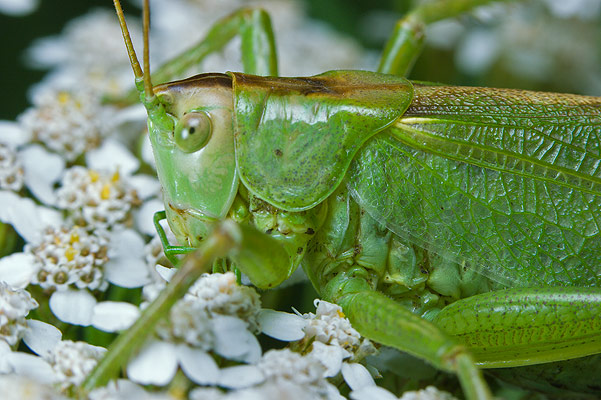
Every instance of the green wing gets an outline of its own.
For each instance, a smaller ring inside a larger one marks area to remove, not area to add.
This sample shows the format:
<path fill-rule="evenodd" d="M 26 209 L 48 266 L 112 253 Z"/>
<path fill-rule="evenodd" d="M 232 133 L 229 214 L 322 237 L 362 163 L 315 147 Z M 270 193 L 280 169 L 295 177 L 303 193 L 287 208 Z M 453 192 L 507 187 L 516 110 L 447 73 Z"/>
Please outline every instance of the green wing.
<path fill-rule="evenodd" d="M 442 256 L 478 270 L 494 280 L 514 286 L 551 285 L 599 285 L 601 281 L 601 237 L 599 223 L 601 216 L 601 98 L 529 92 L 525 91 L 416 85 L 414 101 L 405 114 L 394 126 L 368 142 L 352 164 L 349 177 L 349 186 L 355 198 L 373 216 L 403 238 Z"/>
<path fill-rule="evenodd" d="M 409 106 L 412 96 L 412 85 L 404 78 L 364 71 L 332 71 L 306 78 L 282 78 L 262 77 L 233 73 L 235 94 L 235 139 L 237 167 L 242 181 L 249 190 L 271 204 L 288 211 L 300 211 L 313 207 L 331 194 L 343 179 L 351 161 L 366 140 L 398 119 Z"/>

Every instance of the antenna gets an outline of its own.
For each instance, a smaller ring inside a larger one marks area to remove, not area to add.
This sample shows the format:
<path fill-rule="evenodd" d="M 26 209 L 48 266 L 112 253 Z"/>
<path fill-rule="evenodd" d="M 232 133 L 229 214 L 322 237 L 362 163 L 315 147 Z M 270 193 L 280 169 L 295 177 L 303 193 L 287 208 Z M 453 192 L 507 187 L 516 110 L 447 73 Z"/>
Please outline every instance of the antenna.
<path fill-rule="evenodd" d="M 150 75 L 148 34 L 149 32 L 149 7 L 148 0 L 144 0 L 143 11 L 144 52 L 144 72 L 141 68 L 134 48 L 124 15 L 120 0 L 113 0 L 118 17 L 123 37 L 129 57 L 131 66 L 137 81 L 142 80 L 144 81 L 144 86 L 145 98 L 148 100 L 155 96 L 154 95 Z"/>
<path fill-rule="evenodd" d="M 143 26 L 144 48 L 144 87 L 147 100 L 154 97 L 153 87 L 152 85 L 150 73 L 149 48 L 149 35 L 150 15 L 149 0 L 144 0 L 143 7 Z"/>

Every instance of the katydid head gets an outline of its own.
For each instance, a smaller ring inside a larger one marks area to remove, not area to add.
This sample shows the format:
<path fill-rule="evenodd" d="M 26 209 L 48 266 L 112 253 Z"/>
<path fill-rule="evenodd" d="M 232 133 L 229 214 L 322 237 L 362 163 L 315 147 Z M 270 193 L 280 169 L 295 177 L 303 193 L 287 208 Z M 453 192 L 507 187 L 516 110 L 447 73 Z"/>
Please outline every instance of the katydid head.
<path fill-rule="evenodd" d="M 170 226 L 182 244 L 196 246 L 210 230 L 213 222 L 225 217 L 236 195 L 238 184 L 234 151 L 232 78 L 223 74 L 205 74 L 184 80 L 160 85 L 153 87 L 150 79 L 148 53 L 148 26 L 149 22 L 148 1 L 144 1 L 144 72 L 140 67 L 129 34 L 119 0 L 114 0 L 133 71 L 136 78 L 136 85 L 141 101 L 147 110 L 149 134 L 157 166 L 157 172 L 163 188 L 164 200 Z"/>
<path fill-rule="evenodd" d="M 184 80 L 158 85 L 155 89 L 156 96 L 174 122 L 174 128 L 166 133 L 160 130 L 154 130 L 149 119 L 149 131 L 157 166 L 157 172 L 163 188 L 166 210 L 171 227 L 182 243 L 197 245 L 208 229 L 211 222 L 225 217 L 235 197 L 238 187 L 238 180 L 234 150 L 232 81 L 229 76 L 222 74 L 203 74 Z"/>

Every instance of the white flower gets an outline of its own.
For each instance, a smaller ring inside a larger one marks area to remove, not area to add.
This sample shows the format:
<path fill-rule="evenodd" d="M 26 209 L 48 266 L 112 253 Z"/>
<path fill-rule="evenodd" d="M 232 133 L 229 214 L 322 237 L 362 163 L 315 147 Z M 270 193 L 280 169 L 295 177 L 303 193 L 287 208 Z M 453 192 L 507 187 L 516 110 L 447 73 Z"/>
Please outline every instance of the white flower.
<path fill-rule="evenodd" d="M 301 387 L 310 393 L 316 398 L 333 399 L 340 398 L 340 394 L 336 388 L 326 380 L 326 368 L 320 361 L 313 357 L 305 356 L 287 349 L 280 350 L 271 350 L 265 353 L 257 365 L 265 376 L 267 381 L 278 383 L 282 381 L 290 382 Z"/>
<path fill-rule="evenodd" d="M 161 241 L 158 235 L 156 235 L 144 246 L 145 261 L 148 268 L 151 272 L 151 276 L 153 281 L 158 282 L 165 283 L 165 281 L 156 270 L 156 267 L 159 262 L 164 263 L 169 263 L 165 256 Z"/>
<path fill-rule="evenodd" d="M 59 329 L 52 325 L 39 320 L 27 320 L 27 330 L 23 339 L 24 343 L 35 353 L 41 356 L 45 356 L 61 341 L 62 333 Z"/>
<path fill-rule="evenodd" d="M 321 300 L 316 300 L 315 302 L 317 309 L 315 314 L 309 313 L 303 316 L 307 319 L 307 323 L 304 329 L 306 336 L 305 340 L 315 340 L 324 344 L 338 347 L 342 349 L 344 354 L 344 358 L 350 358 L 350 360 L 361 359 L 370 354 L 374 354 L 376 350 L 367 339 L 362 338 L 360 334 L 351 325 L 349 321 L 344 315 L 341 306 Z"/>
<path fill-rule="evenodd" d="M 261 332 L 276 339 L 284 341 L 296 341 L 305 337 L 304 328 L 306 324 L 306 320 L 298 315 L 267 309 L 263 309 L 259 312 L 258 321 Z"/>
<path fill-rule="evenodd" d="M 47 151 L 40 145 L 30 143 L 31 133 L 15 122 L 0 121 L 0 158 L 0 189 L 4 188 L 19 191 L 24 183 L 37 199 L 46 204 L 54 205 L 54 185 L 64 170 L 65 162 L 59 155 Z"/>
<path fill-rule="evenodd" d="M 441 391 L 431 385 L 422 390 L 405 392 L 400 398 L 394 395 L 382 387 L 374 386 L 370 386 L 359 390 L 351 392 L 350 397 L 351 400 L 456 400 L 456 398 L 447 392 Z"/>
<path fill-rule="evenodd" d="M 405 392 L 400 398 L 400 400 L 457 400 L 455 397 L 448 393 L 440 390 L 432 386 L 429 386 L 424 389 L 417 391 Z"/>
<path fill-rule="evenodd" d="M 171 308 L 169 317 L 157 326 L 157 336 L 162 340 L 149 343 L 128 366 L 128 375 L 133 381 L 144 384 L 164 385 L 171 381 L 179 365 L 189 378 L 199 384 L 216 384 L 224 376 L 208 352 L 213 351 L 226 359 L 250 363 L 258 361 L 261 354 L 260 345 L 250 329 L 256 326 L 256 318 L 260 305 L 258 296 L 254 289 L 237 285 L 234 274 L 229 272 L 224 274 L 203 275 L 184 297 Z"/>
<path fill-rule="evenodd" d="M 36 92 L 32 100 L 33 105 L 18 118 L 23 128 L 31 134 L 34 140 L 42 143 L 51 150 L 61 155 L 68 161 L 72 161 L 87 150 L 97 147 L 100 143 L 103 134 L 101 118 L 104 112 L 100 102 L 100 93 L 82 89 L 58 90 L 47 88 Z"/>
<path fill-rule="evenodd" d="M 169 320 L 163 323 L 158 325 L 156 330 L 159 337 L 166 340 L 177 342 L 183 342 L 189 345 L 205 350 L 210 350 L 214 345 L 214 339 L 212 326 L 209 314 L 204 305 L 197 301 L 184 299 L 179 301 L 171 308 Z"/>
<path fill-rule="evenodd" d="M 109 237 L 91 235 L 81 227 L 48 228 L 38 244 L 26 244 L 24 253 L 15 253 L 0 260 L 0 278 L 9 282 L 15 286 L 24 287 L 31 283 L 37 284 L 52 292 L 49 304 L 51 310 L 61 321 L 82 326 L 93 325 L 99 329 L 107 331 L 117 331 L 127 328 L 138 315 L 137 308 L 127 303 L 112 302 L 100 303 L 87 291 L 106 290 L 109 282 L 127 288 L 139 287 L 149 282 L 149 272 L 143 259 L 144 243 L 139 234 L 131 230 L 120 230 L 110 233 Z M 106 313 L 113 313 L 110 317 Z"/>
<path fill-rule="evenodd" d="M 16 374 L 8 374 L 6 375 L 0 375 L 0 391 L 3 400 L 69 400 L 62 395 L 51 385 L 39 381 L 34 378 Z"/>
<path fill-rule="evenodd" d="M 29 293 L 23 289 L 13 289 L 6 283 L 0 280 L 0 338 L 5 340 L 9 345 L 14 346 L 21 338 L 24 334 L 27 327 L 25 318 L 31 310 L 38 307 L 38 303 L 33 299 Z"/>
<path fill-rule="evenodd" d="M 34 144 L 20 148 L 18 155 L 23 165 L 24 171 L 24 183 L 37 199 L 43 203 L 49 205 L 55 205 L 56 197 L 54 187 L 63 173 L 65 168 L 65 160 L 59 155 L 50 152 L 40 145 Z"/>
<path fill-rule="evenodd" d="M 129 61 L 123 45 L 120 28 L 114 13 L 107 10 L 95 10 L 84 16 L 71 21 L 67 26 L 61 36 L 39 39 L 34 44 L 29 50 L 28 58 L 32 65 L 46 69 L 53 67 L 52 75 L 45 80 L 47 85 L 66 87 L 83 87 L 93 90 L 98 93 L 108 93 L 121 94 L 125 88 L 131 87 L 132 79 Z M 134 40 L 141 39 L 141 33 L 134 21 L 127 21 Z"/>
<path fill-rule="evenodd" d="M 574 0 L 570 1 L 556 0 L 544 0 L 544 2 L 555 16 L 562 18 L 567 18 L 594 19 L 598 16 L 601 11 L 601 0 Z"/>
<path fill-rule="evenodd" d="M 131 326 L 136 320 L 140 314 L 138 307 L 126 302 L 105 301 L 95 304 L 92 312 L 91 325 L 98 329 L 108 332 L 116 332 L 124 330 Z"/>
<path fill-rule="evenodd" d="M 109 233 L 108 261 L 105 265 L 105 275 L 107 280 L 112 283 L 121 287 L 132 288 L 140 287 L 147 284 L 151 281 L 150 271 L 145 262 L 145 245 L 144 240 L 139 233 L 131 229 L 118 229 Z"/>
<path fill-rule="evenodd" d="M 59 227 L 63 220 L 59 212 L 47 207 L 37 205 L 32 199 L 20 196 L 11 191 L 0 190 L 0 221 L 12 225 L 19 235 L 28 242 L 35 242 L 40 240 L 44 231 L 48 226 Z"/>
<path fill-rule="evenodd" d="M 70 386 L 76 386 L 82 383 L 85 378 L 92 370 L 96 365 L 98 361 L 106 351 L 104 348 L 90 345 L 84 342 L 75 342 L 68 340 L 60 342 L 48 353 L 43 356 L 52 367 L 63 389 Z"/>
<path fill-rule="evenodd" d="M 109 382 L 107 386 L 92 390 L 88 396 L 89 400 L 122 400 L 126 399 L 139 400 L 174 400 L 174 397 L 166 393 L 160 393 L 147 391 L 140 386 L 130 381 L 123 379 Z"/>
<path fill-rule="evenodd" d="M 260 385 L 238 390 L 233 390 L 226 393 L 215 388 L 195 388 L 189 394 L 189 400 L 251 400 L 274 399 L 299 400 L 314 400 L 318 398 L 315 394 L 304 387 L 288 381 L 280 381 L 276 382 L 267 382 Z M 332 399 L 343 398 L 342 396 L 333 392 Z"/>
<path fill-rule="evenodd" d="M 234 316 L 247 322 L 251 331 L 258 332 L 257 323 L 257 316 L 260 310 L 260 299 L 258 294 L 255 289 L 247 286 L 237 284 L 235 275 L 231 272 L 227 272 L 223 274 L 218 273 L 210 274 L 206 274 L 193 285 L 185 297 L 199 302 L 210 314 L 216 314 Z"/>
<path fill-rule="evenodd" d="M 0 341 L 0 374 L 4 375 L 8 374 L 12 374 L 33 379 L 40 383 L 44 384 L 53 383 L 55 380 L 55 375 L 50 365 L 43 358 L 30 354 L 11 350 L 8 344 L 4 341 Z M 4 393 L 1 389 L 0 393 Z"/>
<path fill-rule="evenodd" d="M 12 16 L 23 16 L 28 14 L 32 12 L 37 8 L 39 4 L 39 0 L 0 0 L 0 12 Z"/>
<path fill-rule="evenodd" d="M 258 319 L 260 328 L 263 333 L 280 340 L 297 341 L 292 347 L 304 352 L 308 350 L 308 355 L 319 361 L 324 368 L 324 376 L 329 377 L 337 376 L 341 371 L 348 386 L 363 385 L 368 379 L 373 385 L 373 380 L 365 367 L 358 363 L 367 356 L 375 353 L 376 349 L 370 341 L 362 337 L 351 325 L 339 306 L 322 300 L 316 300 L 315 304 L 317 307 L 316 314 L 309 313 L 302 316 L 269 310 L 261 310 Z"/>
<path fill-rule="evenodd" d="M 103 237 L 89 234 L 82 228 L 76 226 L 72 228 L 63 227 L 59 229 L 50 228 L 46 230 L 40 243 L 34 246 L 29 244 L 25 246 L 25 251 L 33 255 L 38 272 L 33 278 L 32 283 L 40 285 L 43 289 L 65 290 L 69 287 L 86 288 L 93 290 L 104 290 L 109 283 L 103 278 L 103 266 L 108 261 L 107 250 L 108 240 Z"/>
<path fill-rule="evenodd" d="M 119 172 L 106 173 L 75 166 L 68 170 L 63 178 L 61 188 L 57 191 L 58 206 L 71 212 L 71 217 L 76 223 L 83 224 L 102 229 L 109 229 L 116 225 L 126 222 L 131 208 L 140 204 L 136 192 L 125 180 L 121 179 Z"/>
<path fill-rule="evenodd" d="M 18 159 L 16 150 L 4 144 L 0 143 L 0 189 L 8 189 L 17 192 L 22 188 L 24 180 L 24 170 L 21 161 Z"/>

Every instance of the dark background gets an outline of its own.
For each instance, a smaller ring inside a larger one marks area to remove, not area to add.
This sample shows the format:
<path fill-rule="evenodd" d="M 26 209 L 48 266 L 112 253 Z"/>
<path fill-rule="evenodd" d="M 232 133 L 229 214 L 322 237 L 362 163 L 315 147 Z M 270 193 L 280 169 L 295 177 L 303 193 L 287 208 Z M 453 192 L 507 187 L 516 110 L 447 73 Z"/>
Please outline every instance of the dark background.
<path fill-rule="evenodd" d="M 12 17 L 0 13 L 0 38 L 2 38 L 2 61 L 0 65 L 0 85 L 2 92 L 2 99 L 0 103 L 0 119 L 13 119 L 28 106 L 27 95 L 27 88 L 42 79 L 46 71 L 27 68 L 24 56 L 25 49 L 37 38 L 60 34 L 65 24 L 72 19 L 85 13 L 92 8 L 97 7 L 112 8 L 112 2 L 108 0 L 68 0 L 64 1 L 48 0 L 41 0 L 38 8 L 31 14 L 21 17 Z"/>

